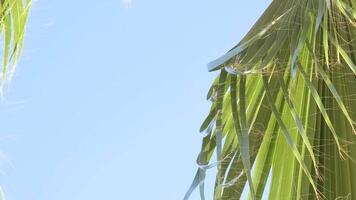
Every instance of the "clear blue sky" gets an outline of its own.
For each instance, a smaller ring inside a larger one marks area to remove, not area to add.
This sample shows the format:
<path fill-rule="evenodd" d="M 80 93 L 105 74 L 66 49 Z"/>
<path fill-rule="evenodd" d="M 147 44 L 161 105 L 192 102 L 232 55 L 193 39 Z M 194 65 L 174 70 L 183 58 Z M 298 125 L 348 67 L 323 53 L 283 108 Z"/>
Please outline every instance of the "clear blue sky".
<path fill-rule="evenodd" d="M 200 147 L 201 137 L 197 130 L 209 109 L 209 103 L 204 99 L 215 74 L 206 72 L 206 64 L 224 53 L 236 44 L 252 25 L 268 5 L 271 0 L 194 0 L 133 0 L 130 5 L 124 5 L 121 0 L 39 0 L 34 3 L 29 20 L 23 55 L 11 85 L 5 91 L 5 99 L 0 107 L 0 148 L 2 152 L 0 182 L 6 193 L 7 200 L 127 200 L 181 200 L 192 180 L 196 169 L 195 160 Z M 195 200 L 199 198 L 195 193 L 191 199 Z"/>

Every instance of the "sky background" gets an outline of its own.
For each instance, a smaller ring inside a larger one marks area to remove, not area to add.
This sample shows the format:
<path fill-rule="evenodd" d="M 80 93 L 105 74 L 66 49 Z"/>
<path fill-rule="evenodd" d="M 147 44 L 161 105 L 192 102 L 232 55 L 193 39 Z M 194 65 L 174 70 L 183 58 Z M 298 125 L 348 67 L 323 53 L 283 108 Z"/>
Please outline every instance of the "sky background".
<path fill-rule="evenodd" d="M 270 0 L 178 0 L 101 0 L 39 0 L 34 2 L 28 24 L 24 51 L 12 83 L 5 90 L 4 99 L 0 107 L 0 119 L 1 123 L 0 140 L 1 159 L 0 166 L 0 183 L 6 194 L 6 200 L 124 200 L 181 200 L 193 179 L 196 168 L 195 160 L 199 150 L 202 136 L 197 130 L 208 112 L 210 104 L 204 98 L 216 73 L 207 73 L 206 64 L 223 54 L 236 44 L 249 29 L 269 4 Z M 191 199 L 199 199 L 195 192 Z"/>

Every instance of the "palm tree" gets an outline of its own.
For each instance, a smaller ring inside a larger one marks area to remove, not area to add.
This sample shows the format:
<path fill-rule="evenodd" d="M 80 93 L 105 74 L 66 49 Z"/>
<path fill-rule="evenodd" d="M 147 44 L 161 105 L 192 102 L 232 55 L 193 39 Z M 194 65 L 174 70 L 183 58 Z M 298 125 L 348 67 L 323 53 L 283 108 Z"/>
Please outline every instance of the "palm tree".
<path fill-rule="evenodd" d="M 211 111 L 199 130 L 207 133 L 203 139 L 201 151 L 197 159 L 199 167 L 193 182 L 185 197 L 187 200 L 193 191 L 199 186 L 201 198 L 204 199 L 204 182 L 206 171 L 216 165 L 217 171 L 213 198 L 227 200 L 239 199 L 246 185 L 249 192 L 248 199 L 260 199 L 265 196 L 272 200 L 307 199 L 356 199 L 356 129 L 354 121 L 356 114 L 356 0 L 274 0 L 265 12 L 240 43 L 223 56 L 209 64 L 209 71 L 221 71 L 208 92 L 208 97 L 212 102 Z M 211 162 L 214 152 L 216 152 L 217 162 Z"/>
<path fill-rule="evenodd" d="M 2 34 L 3 44 L 3 50 L 1 51 L 3 59 L 1 67 L 0 84 L 0 92 L 2 92 L 2 88 L 7 81 L 11 79 L 16 66 L 16 61 L 18 60 L 23 44 L 25 29 L 26 24 L 31 4 L 31 0 L 0 0 L 0 30 Z M 0 187 L 0 199 L 4 198 L 3 192 Z"/>

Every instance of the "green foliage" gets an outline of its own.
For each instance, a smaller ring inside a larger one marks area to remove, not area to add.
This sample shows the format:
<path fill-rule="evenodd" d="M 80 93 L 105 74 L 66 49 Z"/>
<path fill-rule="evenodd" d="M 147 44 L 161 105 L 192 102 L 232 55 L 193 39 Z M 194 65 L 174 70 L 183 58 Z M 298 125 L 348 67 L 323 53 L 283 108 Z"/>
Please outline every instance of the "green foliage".
<path fill-rule="evenodd" d="M 221 70 L 219 75 L 208 93 L 208 97 L 212 102 L 212 108 L 200 130 L 207 133 L 203 140 L 202 149 L 198 157 L 199 169 L 191 187 L 184 199 L 188 199 L 193 190 L 199 186 L 202 199 L 204 199 L 204 182 L 206 170 L 214 166 L 218 169 L 216 177 L 214 199 L 232 200 L 239 199 L 245 186 L 249 188 L 249 199 L 261 199 L 264 194 L 273 200 L 300 199 L 356 199 L 356 126 L 354 121 L 356 114 L 356 0 L 274 0 L 262 16 L 240 43 L 223 56 L 209 64 L 209 71 Z M 217 154 L 217 162 L 211 162 L 214 150 Z M 265 186 L 268 178 L 272 179 L 270 187 Z"/>
<path fill-rule="evenodd" d="M 1 73 L 0 80 L 0 87 L 2 87 L 6 81 L 11 79 L 16 66 L 16 63 L 21 52 L 23 44 L 25 29 L 26 24 L 31 4 L 31 0 L 1 0 L 0 5 L 0 30 L 2 34 L 3 44 L 3 52 L 2 50 L 3 57 Z"/>

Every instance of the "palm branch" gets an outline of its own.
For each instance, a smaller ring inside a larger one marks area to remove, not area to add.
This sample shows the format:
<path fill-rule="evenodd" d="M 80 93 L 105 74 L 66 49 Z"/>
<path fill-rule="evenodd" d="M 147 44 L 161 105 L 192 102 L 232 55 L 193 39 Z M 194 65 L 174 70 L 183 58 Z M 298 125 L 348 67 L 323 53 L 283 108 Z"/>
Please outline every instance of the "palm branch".
<path fill-rule="evenodd" d="M 201 198 L 204 199 L 204 185 L 206 170 L 216 166 L 217 171 L 213 198 L 227 200 L 240 199 L 245 187 L 249 190 L 248 199 L 260 199 L 267 194 L 271 200 L 308 199 L 356 199 L 356 146 L 355 142 L 356 90 L 356 0 L 274 0 L 241 42 L 223 56 L 208 65 L 209 71 L 219 71 L 219 75 L 212 85 L 207 97 L 212 103 L 210 111 L 199 131 L 205 132 L 200 153 L 197 159 L 199 167 L 192 184 L 185 197 L 187 200 L 195 189 L 199 187 Z M 214 152 L 218 161 L 212 161 Z"/>
<path fill-rule="evenodd" d="M 0 30 L 2 34 L 3 45 L 2 56 L 0 83 L 0 89 L 9 79 L 10 81 L 15 70 L 16 64 L 22 49 L 23 45 L 26 24 L 31 4 L 31 0 L 0 0 Z"/>

